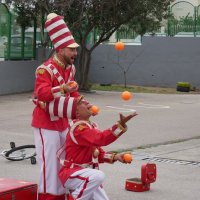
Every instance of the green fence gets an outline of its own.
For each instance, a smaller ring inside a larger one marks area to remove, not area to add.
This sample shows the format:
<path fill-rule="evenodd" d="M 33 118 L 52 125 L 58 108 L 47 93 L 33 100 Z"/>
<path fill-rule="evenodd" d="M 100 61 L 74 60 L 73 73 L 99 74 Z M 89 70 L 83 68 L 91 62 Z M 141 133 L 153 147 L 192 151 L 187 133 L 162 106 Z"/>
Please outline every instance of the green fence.
<path fill-rule="evenodd" d="M 5 52 L 5 50 L 10 50 L 7 47 L 11 45 L 8 45 L 8 38 L 10 34 L 11 23 L 10 22 L 11 17 L 10 13 L 8 9 L 4 4 L 0 4 L 0 58 L 4 58 Z"/>
<path fill-rule="evenodd" d="M 6 60 L 16 60 L 31 59 L 35 59 L 36 45 L 36 27 L 34 22 L 31 23 L 31 27 L 27 27 L 24 31 L 21 27 L 16 21 L 17 15 L 13 12 L 11 12 L 5 4 L 1 3 L 0 6 L 0 58 Z M 27 30 L 31 29 L 32 31 L 30 32 Z"/>
<path fill-rule="evenodd" d="M 33 59 L 35 58 L 36 47 L 41 44 L 41 41 L 48 41 L 43 38 L 48 38 L 47 33 L 37 27 L 36 22 L 32 22 L 32 25 L 24 30 L 17 24 L 16 20 L 17 16 L 13 11 L 9 10 L 6 4 L 0 3 L 0 59 L 10 60 Z M 190 37 L 200 37 L 200 5 L 194 5 L 187 1 L 180 1 L 172 4 L 169 8 L 169 18 L 163 22 L 162 28 L 153 34 L 156 36 L 166 36 L 183 37 L 181 36 Z M 109 42 L 123 41 L 126 42 L 134 42 L 138 43 L 141 42 L 141 37 L 136 34 L 134 30 L 126 26 L 122 26 L 115 34 L 115 36 L 110 38 Z M 100 32 L 97 30 L 91 32 L 87 40 L 88 44 L 92 44 L 98 39 Z M 41 33 L 46 33 L 44 34 L 41 38 Z M 49 43 L 50 48 L 52 44 Z M 149 35 L 148 33 L 144 35 Z"/>
<path fill-rule="evenodd" d="M 162 26 L 160 30 L 154 32 L 153 35 L 158 36 L 164 36 L 185 37 L 200 37 L 200 5 L 196 5 L 196 6 L 191 3 L 187 1 L 178 1 L 180 2 L 173 3 L 169 8 L 169 17 L 167 20 L 163 21 Z M 116 40 L 131 39 L 135 39 L 138 37 L 134 31 L 130 29 L 126 28 L 122 28 L 116 32 Z M 147 33 L 144 35 L 152 35 L 152 33 Z"/>
<path fill-rule="evenodd" d="M 197 37 L 195 36 L 200 36 L 200 5 L 198 5 L 196 6 L 189 2 L 185 1 L 180 1 L 170 6 L 169 13 L 171 17 L 168 20 L 168 28 L 167 32 L 169 36 L 177 36 L 175 37 L 182 36 L 192 36 Z"/>

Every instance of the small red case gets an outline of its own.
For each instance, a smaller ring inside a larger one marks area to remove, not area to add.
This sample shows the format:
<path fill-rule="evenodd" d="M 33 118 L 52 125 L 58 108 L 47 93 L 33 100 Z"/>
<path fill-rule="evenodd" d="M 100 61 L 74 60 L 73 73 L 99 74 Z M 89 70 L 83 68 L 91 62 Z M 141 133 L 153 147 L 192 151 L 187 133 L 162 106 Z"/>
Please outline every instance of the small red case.
<path fill-rule="evenodd" d="M 19 180 L 3 178 L 0 178 L 0 200 L 37 200 L 37 184 L 30 182 Z"/>
<path fill-rule="evenodd" d="M 150 183 L 152 183 L 156 181 L 157 172 L 156 168 L 156 164 L 150 163 L 145 163 L 147 164 L 143 164 L 141 168 L 141 178 L 135 178 L 127 179 L 125 185 L 125 189 L 128 190 L 137 192 L 141 192 L 150 190 Z"/>

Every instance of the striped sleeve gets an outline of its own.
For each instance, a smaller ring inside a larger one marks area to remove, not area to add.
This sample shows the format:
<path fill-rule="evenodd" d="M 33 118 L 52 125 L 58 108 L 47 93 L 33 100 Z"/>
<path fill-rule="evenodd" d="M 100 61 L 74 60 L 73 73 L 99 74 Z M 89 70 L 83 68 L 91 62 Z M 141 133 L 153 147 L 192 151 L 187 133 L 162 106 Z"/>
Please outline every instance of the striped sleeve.
<path fill-rule="evenodd" d="M 75 119 L 76 117 L 76 113 L 77 99 L 72 97 L 64 97 L 60 96 L 62 97 L 57 97 L 52 101 L 46 105 L 46 110 L 52 118 L 58 117 L 61 118 Z"/>
<path fill-rule="evenodd" d="M 112 163 L 111 164 L 115 162 L 114 159 L 115 153 L 112 153 L 108 152 L 104 154 L 104 159 L 103 157 L 104 161 L 104 162 L 108 163 Z"/>
<path fill-rule="evenodd" d="M 54 97 L 54 98 L 63 96 L 64 95 L 64 91 L 63 86 L 55 86 L 57 87 L 53 87 L 51 90 Z"/>

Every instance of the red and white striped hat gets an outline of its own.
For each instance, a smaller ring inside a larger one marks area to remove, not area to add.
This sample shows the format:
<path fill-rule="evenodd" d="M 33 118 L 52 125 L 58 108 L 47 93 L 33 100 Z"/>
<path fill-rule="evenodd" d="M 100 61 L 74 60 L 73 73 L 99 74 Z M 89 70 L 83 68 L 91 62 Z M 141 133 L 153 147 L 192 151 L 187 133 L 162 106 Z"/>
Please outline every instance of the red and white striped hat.
<path fill-rule="evenodd" d="M 50 13 L 47 17 L 47 20 L 45 24 L 45 27 L 56 50 L 58 53 L 58 50 L 67 47 L 72 48 L 76 48 L 79 46 L 74 39 L 74 38 L 71 33 L 63 19 L 64 18 L 54 13 Z"/>

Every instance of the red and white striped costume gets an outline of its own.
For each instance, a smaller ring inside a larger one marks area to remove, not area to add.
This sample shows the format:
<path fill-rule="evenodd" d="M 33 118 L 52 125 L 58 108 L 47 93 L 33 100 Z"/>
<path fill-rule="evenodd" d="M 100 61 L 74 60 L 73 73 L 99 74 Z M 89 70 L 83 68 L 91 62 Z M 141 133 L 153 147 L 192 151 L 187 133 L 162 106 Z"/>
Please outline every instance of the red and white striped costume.
<path fill-rule="evenodd" d="M 67 135 L 65 144 L 58 153 L 58 158 L 65 149 L 66 156 L 64 160 L 60 159 L 63 166 L 59 173 L 60 178 L 67 191 L 71 191 L 70 192 L 74 199 L 81 200 L 87 200 L 91 199 L 100 200 L 109 200 L 103 189 L 102 185 L 104 178 L 104 173 L 98 169 L 99 167 L 99 163 L 113 163 L 114 153 L 105 152 L 101 147 L 108 145 L 113 142 L 127 130 L 125 129 L 121 130 L 120 126 L 117 124 L 113 125 L 111 128 L 101 131 L 97 128 L 96 124 L 87 121 L 79 120 L 74 120 L 74 124 L 70 127 L 70 131 Z"/>
<path fill-rule="evenodd" d="M 46 129 L 62 131 L 68 127 L 68 119 L 62 119 L 62 112 L 66 112 L 66 117 L 71 118 L 75 118 L 76 101 L 75 98 L 78 98 L 80 95 L 78 91 L 74 92 L 70 94 L 65 94 L 61 85 L 68 82 L 74 80 L 75 70 L 74 65 L 68 66 L 65 70 L 65 67 L 60 65 L 56 61 L 55 57 L 51 58 L 42 65 L 37 68 L 36 73 L 35 89 L 34 92 L 37 98 L 37 105 L 33 113 L 33 117 L 32 124 L 34 127 L 38 127 Z M 41 105 L 40 102 L 45 103 L 45 109 L 41 109 Z M 62 110 L 63 106 L 67 106 L 65 110 Z M 70 102 L 66 102 L 66 98 L 68 98 Z M 56 71 L 57 76 L 52 72 Z"/>
<path fill-rule="evenodd" d="M 42 65 L 37 68 L 36 73 L 35 88 L 34 92 L 37 99 L 34 100 L 36 104 L 32 116 L 32 125 L 34 129 L 34 133 L 37 156 L 38 162 L 41 168 L 40 171 L 40 178 L 38 186 L 38 191 L 39 193 L 38 200 L 48 199 L 55 200 L 64 200 L 64 195 L 65 191 L 59 179 L 57 174 L 60 169 L 60 165 L 57 159 L 56 154 L 57 150 L 62 146 L 65 140 L 69 125 L 69 119 L 75 117 L 77 99 L 80 95 L 78 91 L 68 94 L 64 94 L 62 84 L 69 82 L 74 80 L 75 68 L 73 65 L 66 68 L 60 64 L 55 56 L 48 60 Z"/>

